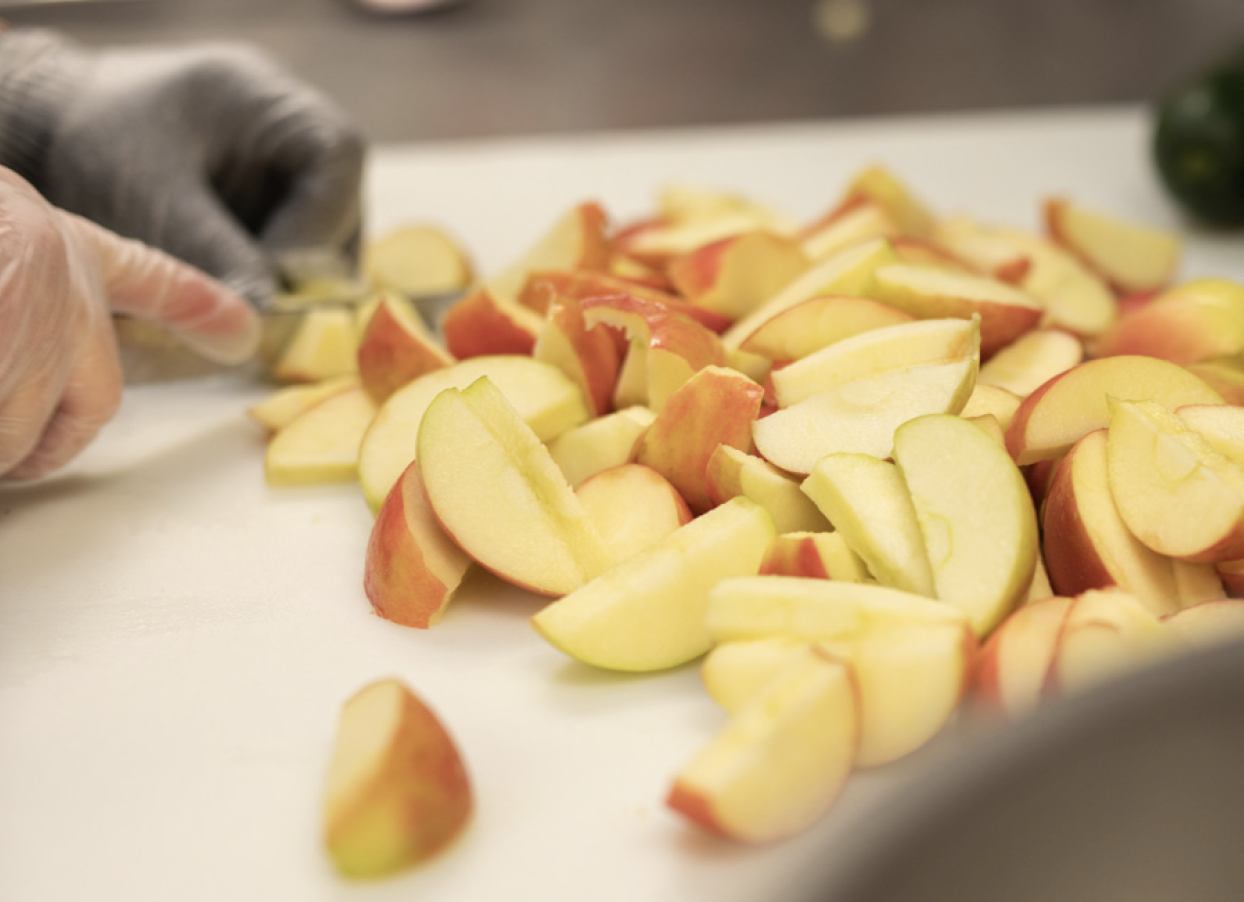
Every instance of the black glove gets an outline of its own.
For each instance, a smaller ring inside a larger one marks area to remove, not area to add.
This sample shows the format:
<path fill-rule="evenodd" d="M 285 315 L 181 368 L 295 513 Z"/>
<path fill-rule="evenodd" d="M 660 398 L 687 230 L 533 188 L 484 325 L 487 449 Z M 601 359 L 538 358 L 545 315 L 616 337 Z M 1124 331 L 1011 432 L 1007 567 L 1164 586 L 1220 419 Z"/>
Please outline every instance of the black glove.
<path fill-rule="evenodd" d="M 154 245 L 212 275 L 260 306 L 280 289 L 316 280 L 344 278 L 354 273 L 361 225 L 360 191 L 365 149 L 361 134 L 333 104 L 254 50 L 239 44 L 205 43 L 174 47 L 91 51 L 49 31 L 13 29 L 0 33 L 0 161 L 26 177 L 49 201 L 121 234 Z"/>

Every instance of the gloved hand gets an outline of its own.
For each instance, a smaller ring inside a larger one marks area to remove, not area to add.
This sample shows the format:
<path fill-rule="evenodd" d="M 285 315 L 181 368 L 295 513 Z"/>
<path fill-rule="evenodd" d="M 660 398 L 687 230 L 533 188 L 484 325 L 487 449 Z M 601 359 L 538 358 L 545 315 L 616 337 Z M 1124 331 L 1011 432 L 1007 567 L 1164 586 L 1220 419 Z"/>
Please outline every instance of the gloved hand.
<path fill-rule="evenodd" d="M 364 156 L 364 140 L 337 107 L 257 52 L 242 45 L 218 43 L 93 52 L 50 31 L 11 30 L 0 34 L 0 164 L 12 167 L 53 203 L 118 233 L 158 247 L 200 268 L 260 306 L 285 284 L 353 275 L 361 222 L 360 188 Z"/>
<path fill-rule="evenodd" d="M 12 171 L 0 168 L 0 481 L 34 478 L 60 467 L 82 450 L 117 409 L 122 392 L 122 376 L 110 311 L 149 318 L 168 327 L 203 354 L 221 363 L 240 363 L 255 351 L 259 334 L 258 318 L 246 300 L 194 269 L 161 252 L 114 234 L 80 217 L 56 209 Z"/>

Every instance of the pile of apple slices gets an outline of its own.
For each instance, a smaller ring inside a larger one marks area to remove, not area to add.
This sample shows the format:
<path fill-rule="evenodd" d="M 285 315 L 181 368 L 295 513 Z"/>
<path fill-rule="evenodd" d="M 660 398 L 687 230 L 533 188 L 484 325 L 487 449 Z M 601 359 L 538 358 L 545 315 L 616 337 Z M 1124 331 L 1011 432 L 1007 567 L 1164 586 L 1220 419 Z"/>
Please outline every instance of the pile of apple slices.
<path fill-rule="evenodd" d="M 801 831 L 823 816 L 852 772 L 906 757 L 947 727 L 969 698 L 1013 717 L 1046 699 L 1182 649 L 1240 634 L 1244 603 L 1230 597 L 1244 579 L 1244 286 L 1217 278 L 1177 283 L 1179 238 L 1054 198 L 1042 207 L 1044 227 L 1030 230 L 935 215 L 893 174 L 876 165 L 860 172 L 820 218 L 802 225 L 747 197 L 684 187 L 665 191 L 653 217 L 614 230 L 598 203 L 572 207 L 511 267 L 475 285 L 447 312 L 438 342 L 391 287 L 378 295 L 357 350 L 355 373 L 283 388 L 251 412 L 272 429 L 265 469 L 273 484 L 356 478 L 375 517 L 364 566 L 364 590 L 376 612 L 397 623 L 427 629 L 443 617 L 466 573 L 477 566 L 548 600 L 531 625 L 552 647 L 592 667 L 653 673 L 698 662 L 724 726 L 672 779 L 667 804 L 695 823 L 737 840 L 763 844 Z"/>

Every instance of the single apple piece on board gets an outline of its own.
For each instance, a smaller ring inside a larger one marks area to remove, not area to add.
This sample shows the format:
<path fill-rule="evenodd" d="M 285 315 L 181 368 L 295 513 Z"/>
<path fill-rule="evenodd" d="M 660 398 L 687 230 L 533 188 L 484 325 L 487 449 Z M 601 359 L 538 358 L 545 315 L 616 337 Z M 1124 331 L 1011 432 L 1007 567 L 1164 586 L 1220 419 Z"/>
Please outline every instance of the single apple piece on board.
<path fill-rule="evenodd" d="M 952 253 L 985 271 L 1013 284 L 1040 302 L 1043 308 L 1040 326 L 1064 329 L 1084 338 L 1101 334 L 1114 322 L 1118 311 L 1116 295 L 1105 282 L 1070 253 L 1046 237 L 1020 229 L 978 223 L 966 217 L 959 216 L 940 220 L 936 225 L 935 240 Z"/>
<path fill-rule="evenodd" d="M 665 271 L 676 291 L 692 303 L 718 312 L 732 320 L 738 319 L 783 288 L 808 265 L 808 259 L 794 238 L 763 230 L 755 230 L 734 235 L 702 246 L 670 260 Z"/>
<path fill-rule="evenodd" d="M 694 304 L 674 293 L 672 287 L 660 289 L 606 272 L 581 270 L 548 270 L 531 272 L 519 296 L 519 302 L 541 314 L 545 314 L 553 298 L 558 297 L 581 301 L 596 298 L 630 295 L 645 301 L 658 303 L 688 316 L 715 333 L 719 333 L 730 324 L 731 319 L 723 314 Z"/>
<path fill-rule="evenodd" d="M 874 297 L 922 319 L 953 317 L 968 318 L 975 314 L 980 315 L 981 356 L 984 360 L 1039 324 L 1043 309 L 1040 303 L 1027 293 L 991 276 L 952 271 L 943 267 L 900 263 L 879 267 L 874 274 Z"/>
<path fill-rule="evenodd" d="M 851 582 L 862 582 L 870 580 L 871 576 L 865 563 L 852 549 L 840 533 L 835 531 L 794 531 L 778 534 L 772 542 L 768 553 L 760 569 L 760 575 L 776 575 L 840 580 Z"/>
<path fill-rule="evenodd" d="M 979 320 L 974 316 L 967 319 L 928 319 L 873 329 L 831 344 L 772 372 L 771 377 L 776 401 L 780 407 L 789 407 L 811 396 L 850 381 L 918 365 L 937 364 L 979 358 L 980 339 Z"/>
<path fill-rule="evenodd" d="M 1207 440 L 1171 411 L 1151 401 L 1112 401 L 1107 440 L 1108 477 L 1112 496 L 1123 522 L 1140 541 L 1160 554 L 1189 561 L 1214 563 L 1244 557 L 1244 467 L 1216 451 Z"/>
<path fill-rule="evenodd" d="M 661 541 L 664 537 L 691 520 L 691 511 L 675 487 L 664 477 L 649 467 L 635 463 L 628 463 L 596 473 L 576 488 L 576 493 L 615 560 L 621 561 Z"/>
<path fill-rule="evenodd" d="M 454 303 L 445 313 L 442 323 L 442 331 L 446 348 L 454 357 L 461 360 L 474 357 L 507 354 L 531 355 L 544 323 L 543 316 L 513 301 L 504 300 L 486 287 L 476 289 Z"/>
<path fill-rule="evenodd" d="M 1244 407 L 1233 404 L 1192 404 L 1178 407 L 1174 412 L 1181 421 L 1202 436 L 1216 451 L 1244 467 Z"/>
<path fill-rule="evenodd" d="M 1065 330 L 1052 328 L 1037 328 L 1021 336 L 1009 345 L 1000 349 L 988 360 L 983 362 L 978 377 L 978 384 L 986 384 L 1003 388 L 1022 398 L 1030 394 L 1050 379 L 1083 362 L 1084 350 L 1081 340 Z"/>
<path fill-rule="evenodd" d="M 1047 491 L 1042 514 L 1044 559 L 1054 592 L 1072 597 L 1090 589 L 1117 587 L 1135 596 L 1160 616 L 1181 607 L 1173 560 L 1148 548 L 1133 535 L 1120 516 L 1109 486 L 1107 440 L 1105 428 L 1091 432 L 1078 441 L 1060 462 Z"/>
<path fill-rule="evenodd" d="M 445 350 L 418 316 L 407 306 L 396 303 L 393 298 L 382 297 L 375 311 L 370 318 L 358 346 L 357 367 L 361 383 L 370 396 L 379 404 L 401 387 L 420 375 L 452 364 L 456 359 Z"/>
<path fill-rule="evenodd" d="M 804 831 L 822 818 L 838 797 L 854 767 L 860 727 L 858 692 L 851 667 L 816 647 L 809 647 L 731 716 L 726 725 L 680 769 L 667 795 L 667 805 L 695 824 L 715 834 L 749 844 L 772 843 Z"/>
<path fill-rule="evenodd" d="M 910 366 L 844 382 L 755 421 L 752 438 L 759 453 L 777 466 L 793 473 L 807 475 L 821 458 L 830 453 L 863 453 L 884 459 L 891 455 L 895 428 L 916 416 L 937 413 L 959 414 L 970 396 L 979 364 L 974 356 L 950 362 Z"/>
<path fill-rule="evenodd" d="M 684 664 L 704 654 L 713 645 L 704 620 L 710 589 L 724 578 L 756 574 L 774 535 L 771 519 L 761 506 L 738 497 L 688 522 L 653 546 L 625 560 L 576 591 L 550 603 L 532 617 L 532 626 L 546 641 L 570 657 L 599 668 L 635 672 L 657 671 Z"/>
<path fill-rule="evenodd" d="M 1033 576 L 1039 545 L 1037 517 L 1024 478 L 1003 447 L 972 424 L 956 416 L 938 415 L 917 418 L 900 426 L 894 436 L 894 460 L 909 491 L 932 568 L 936 597 L 963 610 L 978 637 L 983 638 L 1022 601 Z"/>
<path fill-rule="evenodd" d="M 1074 603 L 1071 597 L 1049 596 L 1019 607 L 996 628 L 981 647 L 974 683 L 974 701 L 981 709 L 1007 719 L 1014 719 L 1036 708 L 1046 696 L 1048 678 L 1067 617 Z"/>
<path fill-rule="evenodd" d="M 671 481 L 696 515 L 701 514 L 714 506 L 708 475 L 708 464 L 718 446 L 724 444 L 742 450 L 751 449 L 751 426 L 759 415 L 763 388 L 733 369 L 709 365 L 695 372 L 688 381 L 672 394 L 638 441 L 636 461 L 651 467 Z"/>
<path fill-rule="evenodd" d="M 612 255 L 611 241 L 608 234 L 608 217 L 602 206 L 594 202 L 585 202 L 576 205 L 562 214 L 522 255 L 502 271 L 484 282 L 484 288 L 502 304 L 518 306 L 518 297 L 530 273 L 547 270 L 605 270 Z"/>
<path fill-rule="evenodd" d="M 324 807 L 324 842 L 339 872 L 351 877 L 367 878 L 387 875 L 420 863 L 442 851 L 464 830 L 473 810 L 473 793 L 470 778 L 456 743 L 435 712 L 403 683 L 395 679 L 385 679 L 369 684 L 344 703 L 328 770 Z"/>
<path fill-rule="evenodd" d="M 775 527 L 779 533 L 827 530 L 831 528 L 829 522 L 811 500 L 801 491 L 799 481 L 762 458 L 729 444 L 721 443 L 710 454 L 706 466 L 705 477 L 709 500 L 714 506 L 741 494 L 764 506 L 773 518 Z"/>
<path fill-rule="evenodd" d="M 355 385 L 325 399 L 304 412 L 272 436 L 265 450 L 264 465 L 265 478 L 269 485 L 301 485 L 348 481 L 356 478 L 362 437 L 375 415 L 377 407 L 361 386 Z"/>
<path fill-rule="evenodd" d="M 1180 366 L 1161 359 L 1143 356 L 1126 355 L 1086 361 L 1051 379 L 1025 398 L 1017 411 L 1007 432 L 1007 448 L 1018 465 L 1023 466 L 1064 454 L 1076 441 L 1093 430 L 1106 427 L 1109 422 L 1108 400 L 1150 400 L 1172 409 L 1188 404 L 1221 404 L 1223 399 L 1203 381 Z"/>
<path fill-rule="evenodd" d="M 376 512 L 405 467 L 414 459 L 418 429 L 425 411 L 435 396 L 447 388 L 464 388 L 482 376 L 487 376 L 515 407 L 541 440 L 548 441 L 589 419 L 589 411 L 581 391 L 562 371 L 551 365 L 524 355 L 490 355 L 470 358 L 416 378 L 393 394 L 380 406 L 364 435 L 359 449 L 358 476 L 366 502 Z"/>
<path fill-rule="evenodd" d="M 270 433 L 275 433 L 321 401 L 360 384 L 357 374 L 345 374 L 340 376 L 332 377 L 313 383 L 302 383 L 283 386 L 247 409 L 247 415 Z"/>
<path fill-rule="evenodd" d="M 428 503 L 445 532 L 471 558 L 503 580 L 538 594 L 558 596 L 571 592 L 607 570 L 615 562 L 589 515 L 538 437 L 516 409 L 486 376 L 461 389 L 446 388 L 429 403 L 418 429 L 416 454 Z"/>
<path fill-rule="evenodd" d="M 968 399 L 960 413 L 963 418 L 968 419 L 991 418 L 999 431 L 998 439 L 1005 448 L 1005 432 L 1021 402 L 1022 398 L 1009 390 L 993 385 L 981 382 L 978 378 Z M 992 434 L 993 425 L 986 427 Z"/>
<path fill-rule="evenodd" d="M 931 598 L 935 593 L 932 568 L 910 494 L 895 464 L 868 454 L 829 454 L 818 461 L 802 484 L 802 489 L 826 516 L 854 553 L 864 561 L 870 573 L 883 585 Z"/>
<path fill-rule="evenodd" d="M 472 281 L 473 269 L 469 257 L 461 244 L 440 227 L 421 223 L 411 223 L 388 230 L 364 245 L 361 263 L 362 274 L 368 284 L 381 291 L 392 291 L 409 298 L 420 298 L 451 294 L 464 289 Z"/>
<path fill-rule="evenodd" d="M 633 406 L 591 419 L 562 433 L 547 443 L 551 455 L 572 486 L 577 486 L 593 475 L 607 469 L 634 461 L 639 438 L 655 418 L 656 414 L 646 407 Z"/>
<path fill-rule="evenodd" d="M 740 350 L 761 355 L 775 361 L 797 360 L 831 344 L 874 329 L 913 322 L 915 317 L 892 306 L 869 298 L 838 295 L 820 295 L 795 304 L 760 325 L 739 343 Z"/>
<path fill-rule="evenodd" d="M 852 201 L 840 204 L 799 231 L 799 238 L 802 248 L 809 261 L 820 261 L 853 245 L 880 238 L 892 240 L 900 235 L 900 229 L 888 213 L 877 203 L 866 198 L 860 197 Z"/>
<path fill-rule="evenodd" d="M 427 628 L 439 621 L 470 567 L 471 559 L 445 535 L 427 503 L 418 464 L 413 462 L 405 471 L 380 508 L 370 534 L 364 565 L 364 590 L 376 613 L 389 621 L 417 628 Z"/>
<path fill-rule="evenodd" d="M 730 326 L 721 336 L 726 347 L 738 347 L 762 325 L 778 314 L 812 298 L 824 295 L 871 296 L 874 285 L 873 274 L 879 267 L 899 260 L 889 242 L 884 239 L 876 239 L 847 247 L 811 265 L 778 292 Z"/>
<path fill-rule="evenodd" d="M 345 307 L 333 305 L 318 307 L 310 307 L 302 315 L 287 343 L 272 365 L 271 374 L 276 381 L 287 383 L 312 383 L 338 376 L 357 372 L 357 340 L 352 311 Z"/>
<path fill-rule="evenodd" d="M 1046 231 L 1052 239 L 1075 255 L 1122 294 L 1149 292 L 1168 286 L 1178 271 L 1183 251 L 1182 242 L 1174 233 L 1124 220 L 1062 197 L 1046 199 L 1043 208 Z"/>
<path fill-rule="evenodd" d="M 1102 357 L 1126 354 L 1157 357 L 1184 365 L 1222 358 L 1232 358 L 1244 353 L 1244 286 L 1226 279 L 1206 278 L 1182 283 L 1163 292 L 1146 303 L 1124 313 L 1112 327 L 1093 340 L 1091 349 L 1094 356 Z"/>
<path fill-rule="evenodd" d="M 617 379 L 614 400 L 615 406 L 645 405 L 659 412 L 671 396 L 698 371 L 708 366 L 723 366 L 727 360 L 725 350 L 717 335 L 696 321 L 672 308 L 631 295 L 617 295 L 590 299 L 583 302 L 585 322 L 589 328 L 601 324 L 622 330 L 628 338 L 629 346 Z"/>
<path fill-rule="evenodd" d="M 606 326 L 587 326 L 581 305 L 578 301 L 560 296 L 553 299 L 546 311 L 544 323 L 533 347 L 532 356 L 558 367 L 578 386 L 590 404 L 594 416 L 598 417 L 612 411 L 614 391 L 620 368 L 621 357 L 617 340 Z"/>
<path fill-rule="evenodd" d="M 1228 642 L 1244 640 L 1244 600 L 1237 598 L 1221 598 L 1209 600 L 1183 608 L 1160 619 L 1163 625 L 1180 640 L 1193 648 Z"/>

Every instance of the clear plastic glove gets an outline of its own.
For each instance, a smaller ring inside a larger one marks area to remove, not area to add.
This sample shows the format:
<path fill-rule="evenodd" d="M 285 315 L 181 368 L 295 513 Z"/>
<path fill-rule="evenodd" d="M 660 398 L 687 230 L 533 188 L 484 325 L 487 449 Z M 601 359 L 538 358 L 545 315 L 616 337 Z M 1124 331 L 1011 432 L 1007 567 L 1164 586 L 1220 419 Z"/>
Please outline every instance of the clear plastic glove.
<path fill-rule="evenodd" d="M 56 206 L 79 214 L 118 233 L 162 249 L 212 275 L 260 306 L 287 284 L 347 277 L 354 272 L 361 225 L 360 190 L 365 150 L 361 134 L 331 102 L 246 45 L 215 43 L 92 52 L 52 32 L 13 30 L 0 35 L 0 164 L 16 169 Z"/>
<path fill-rule="evenodd" d="M 0 168 L 0 480 L 30 479 L 56 470 L 79 453 L 118 409 L 122 390 L 122 376 L 110 313 L 119 311 L 165 324 L 204 355 L 221 363 L 242 362 L 255 351 L 259 333 L 258 317 L 245 299 L 182 262 L 133 240 L 124 239 L 80 217 L 56 209 L 12 171 Z"/>

